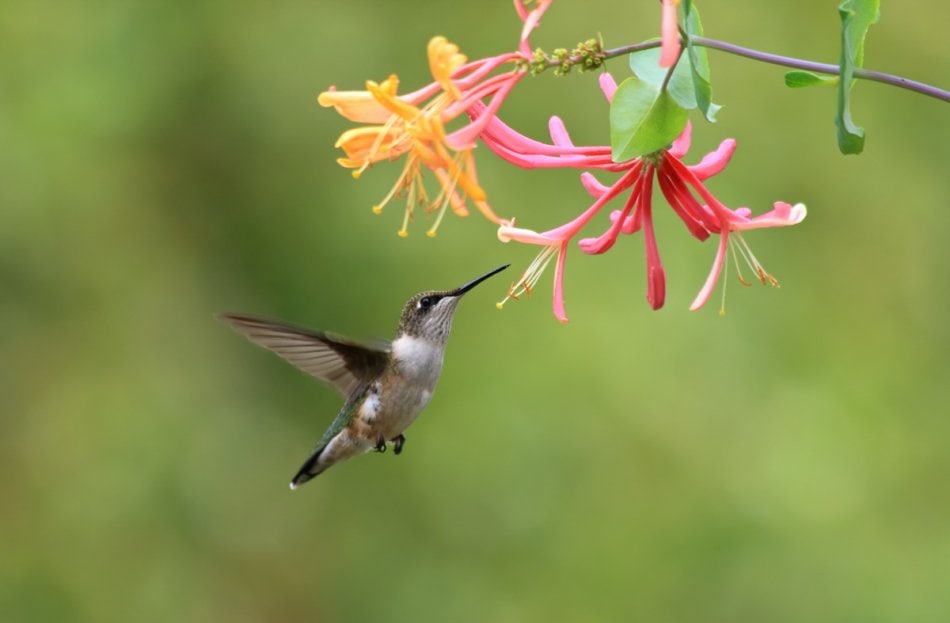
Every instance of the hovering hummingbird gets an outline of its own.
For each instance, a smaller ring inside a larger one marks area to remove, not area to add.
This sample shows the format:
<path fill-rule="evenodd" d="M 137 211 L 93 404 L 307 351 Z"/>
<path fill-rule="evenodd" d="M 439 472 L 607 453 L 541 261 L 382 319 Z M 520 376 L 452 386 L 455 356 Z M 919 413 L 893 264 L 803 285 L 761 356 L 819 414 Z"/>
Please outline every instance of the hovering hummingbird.
<path fill-rule="evenodd" d="M 244 315 L 224 314 L 218 316 L 253 342 L 271 350 L 308 374 L 331 384 L 347 399 L 337 416 L 291 481 L 290 488 L 294 489 L 341 461 L 372 450 L 385 452 L 388 440 L 394 443 L 394 454 L 400 454 L 405 442 L 404 432 L 429 402 L 441 373 L 444 352 L 454 313 L 462 296 L 478 284 L 508 267 L 503 265 L 453 290 L 424 292 L 411 297 L 404 307 L 395 340 L 371 343 L 355 341 L 335 334 Z"/>

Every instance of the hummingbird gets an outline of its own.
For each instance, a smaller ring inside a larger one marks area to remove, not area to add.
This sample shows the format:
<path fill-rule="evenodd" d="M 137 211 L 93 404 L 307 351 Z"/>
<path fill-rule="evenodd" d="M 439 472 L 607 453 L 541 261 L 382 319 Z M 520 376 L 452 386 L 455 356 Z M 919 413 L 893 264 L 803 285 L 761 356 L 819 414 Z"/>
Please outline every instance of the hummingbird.
<path fill-rule="evenodd" d="M 220 314 L 219 318 L 253 342 L 272 351 L 306 373 L 335 387 L 345 397 L 345 403 L 310 455 L 290 482 L 290 488 L 295 489 L 339 462 L 373 450 L 384 453 L 390 441 L 396 456 L 401 453 L 406 440 L 404 433 L 430 401 L 442 369 L 444 353 L 454 313 L 462 296 L 483 281 L 507 268 L 508 264 L 498 267 L 453 290 L 423 292 L 415 295 L 404 305 L 395 340 L 356 341 L 334 333 L 309 329 L 278 321 L 237 314 Z"/>

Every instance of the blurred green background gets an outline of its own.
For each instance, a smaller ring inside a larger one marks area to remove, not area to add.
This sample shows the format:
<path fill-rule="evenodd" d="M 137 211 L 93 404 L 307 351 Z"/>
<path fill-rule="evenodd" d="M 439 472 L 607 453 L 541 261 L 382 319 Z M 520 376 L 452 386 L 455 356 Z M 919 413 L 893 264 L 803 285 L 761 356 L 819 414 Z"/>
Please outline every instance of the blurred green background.
<path fill-rule="evenodd" d="M 333 140 L 349 124 L 314 102 L 326 86 L 355 87 L 398 71 L 406 90 L 428 81 L 424 52 L 429 36 L 444 33 L 474 59 L 514 48 L 520 27 L 508 1 L 415 2 L 7 1 L 0 8 L 0 619 L 4 621 L 894 621 L 950 621 L 950 425 L 947 418 L 950 191 L 947 105 L 878 84 L 857 84 L 853 111 L 869 133 L 864 156 L 843 158 L 835 149 L 833 90 L 788 91 L 779 68 L 711 52 L 720 123 L 696 123 L 690 163 L 728 135 L 740 143 L 732 165 L 710 185 L 724 202 L 764 211 L 777 199 L 808 204 L 809 218 L 792 229 L 752 232 L 746 238 L 783 288 L 730 288 L 726 318 L 718 317 L 718 294 L 701 313 L 686 311 L 710 267 L 715 241 L 698 245 L 658 199 L 657 230 L 669 278 L 667 307 L 656 314 L 645 305 L 642 239 L 625 237 L 609 254 L 592 258 L 572 249 L 567 271 L 568 326 L 550 316 L 550 271 L 532 301 L 494 309 L 508 282 L 534 258 L 535 248 L 500 244 L 487 220 L 448 216 L 435 240 L 417 223 L 408 240 L 398 239 L 399 205 L 375 217 L 369 209 L 391 185 L 399 165 L 375 166 L 358 184 L 334 163 Z M 458 311 L 440 388 L 400 457 L 373 454 L 344 464 L 292 494 L 286 485 L 341 404 L 337 396 L 213 320 L 217 310 L 263 314 L 364 337 L 392 335 L 403 300 L 421 289 L 452 287 L 504 261 L 514 268 L 470 294 Z M 836 1 L 744 2 L 703 6 L 707 35 L 770 51 L 832 62 L 838 57 Z M 950 7 L 932 0 L 909 11 L 887 2 L 868 43 L 867 66 L 948 87 L 950 52 L 933 25 L 950 22 Z M 562 223 L 589 203 L 573 171 L 517 171 L 478 149 L 479 173 L 497 212 L 538 230 Z M 543 139 L 548 115 L 561 114 L 578 142 L 607 142 L 606 109 L 593 75 L 524 80 L 501 110 L 505 121 Z M 532 43 L 554 49 L 600 33 L 612 47 L 657 35 L 657 2 L 557 2 L 547 14 Z M 619 80 L 628 73 L 620 59 L 609 66 Z"/>

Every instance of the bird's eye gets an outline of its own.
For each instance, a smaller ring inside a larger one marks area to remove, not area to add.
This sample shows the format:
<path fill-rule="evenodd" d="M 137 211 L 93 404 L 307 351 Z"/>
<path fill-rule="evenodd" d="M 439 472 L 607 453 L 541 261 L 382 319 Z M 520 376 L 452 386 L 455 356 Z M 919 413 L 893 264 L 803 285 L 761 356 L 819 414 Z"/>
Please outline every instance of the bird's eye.
<path fill-rule="evenodd" d="M 419 304 L 420 308 L 427 308 L 431 306 L 435 301 L 434 297 L 427 296 L 420 299 Z"/>

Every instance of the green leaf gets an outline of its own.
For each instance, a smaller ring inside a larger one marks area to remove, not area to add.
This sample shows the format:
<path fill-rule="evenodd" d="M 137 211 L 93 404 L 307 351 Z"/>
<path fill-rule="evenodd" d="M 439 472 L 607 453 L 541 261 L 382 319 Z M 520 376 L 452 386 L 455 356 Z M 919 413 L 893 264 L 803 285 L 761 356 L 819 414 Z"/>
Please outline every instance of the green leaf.
<path fill-rule="evenodd" d="M 632 70 L 637 77 L 646 82 L 659 88 L 666 77 L 669 68 L 659 67 L 660 48 L 656 47 L 630 54 L 629 63 Z M 675 67 L 667 87 L 674 100 L 685 109 L 693 109 L 697 107 L 692 81 L 691 69 L 688 58 L 683 55 Z"/>
<path fill-rule="evenodd" d="M 703 36 L 703 29 L 698 10 L 694 3 L 687 2 L 685 8 L 685 18 L 684 23 L 687 36 L 687 56 L 690 62 L 695 99 L 699 108 L 710 122 L 715 122 L 715 114 L 721 107 L 712 102 L 711 73 L 707 52 L 704 47 L 693 45 L 692 36 Z"/>
<path fill-rule="evenodd" d="M 839 76 L 832 76 L 817 74 L 813 72 L 800 70 L 794 70 L 785 73 L 785 85 L 791 88 L 801 88 L 815 86 L 829 86 L 838 84 L 839 80 Z"/>
<path fill-rule="evenodd" d="M 661 91 L 658 86 L 632 75 L 620 84 L 613 98 L 610 110 L 611 142 L 613 161 L 620 162 L 639 156 L 653 153 L 669 146 L 687 124 L 688 116 L 686 109 L 679 105 L 667 91 Z"/>
<path fill-rule="evenodd" d="M 853 76 L 854 69 L 863 65 L 865 37 L 870 26 L 878 21 L 880 0 L 844 0 L 838 8 L 842 23 L 842 48 L 840 64 L 840 78 L 838 87 L 838 103 L 836 121 L 839 150 L 845 154 L 860 154 L 864 146 L 864 130 L 853 122 L 850 110 L 850 91 L 854 81 Z"/>

